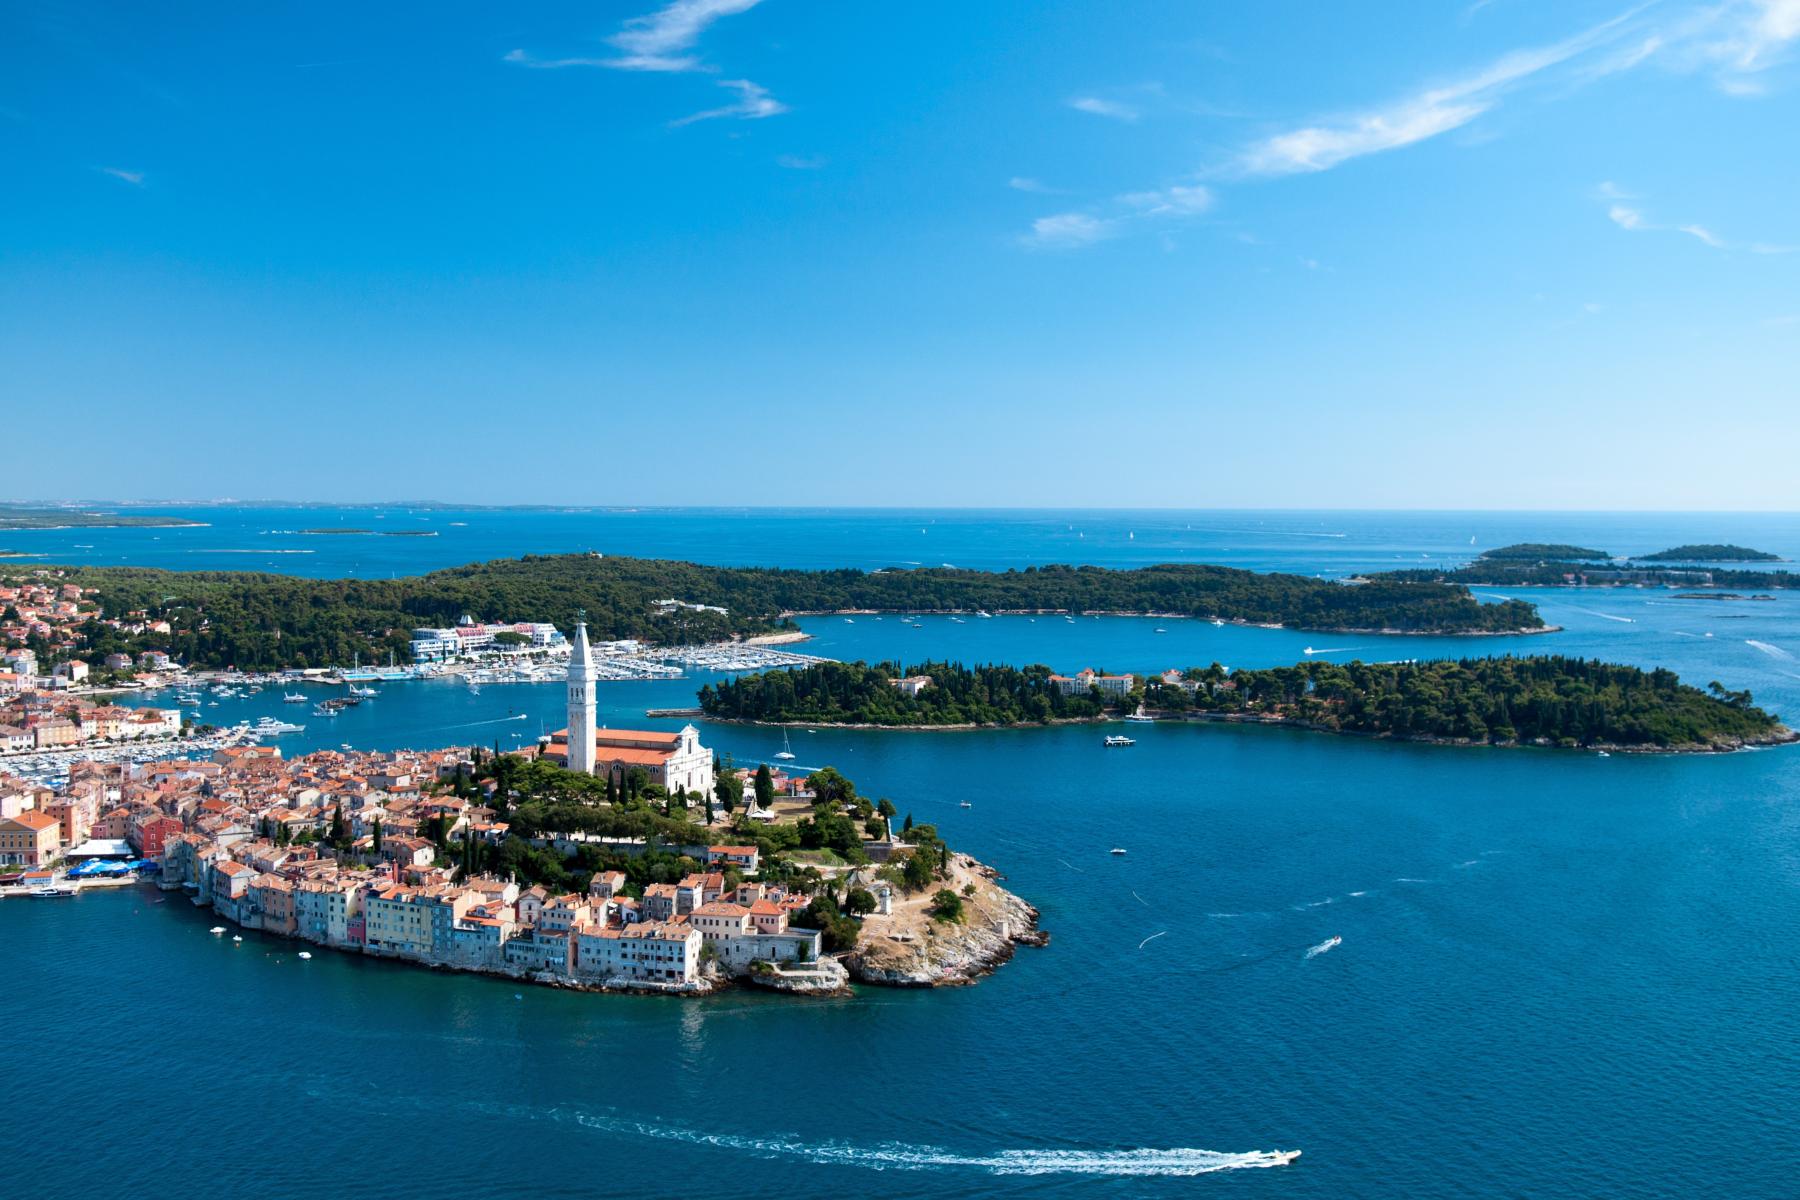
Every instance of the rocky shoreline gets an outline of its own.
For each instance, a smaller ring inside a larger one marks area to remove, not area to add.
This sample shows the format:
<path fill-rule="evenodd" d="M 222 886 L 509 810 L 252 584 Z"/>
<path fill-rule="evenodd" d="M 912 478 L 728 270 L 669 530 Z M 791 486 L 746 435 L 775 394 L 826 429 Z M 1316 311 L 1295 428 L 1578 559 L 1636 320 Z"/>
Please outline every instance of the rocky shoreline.
<path fill-rule="evenodd" d="M 1402 735 L 1330 728 L 1317 723 L 1262 713 L 1215 713 L 1190 711 L 1177 713 L 1150 713 L 1156 721 L 1250 725 L 1287 728 L 1340 736 L 1420 744 L 1465 747 L 1571 749 L 1629 754 L 1711 754 L 1800 743 L 1800 732 L 1781 725 L 1765 736 L 1747 739 L 1731 738 L 1715 743 L 1695 743 L 1672 746 L 1596 743 L 1564 748 L 1546 739 L 1496 742 L 1422 735 Z M 1054 719 L 1046 722 L 974 723 L 897 725 L 809 720 L 766 721 L 706 716 L 708 723 L 790 728 L 798 727 L 914 733 L 966 732 L 1000 729 L 1027 729 L 1069 725 L 1095 725 L 1123 721 L 1119 715 Z"/>
<path fill-rule="evenodd" d="M 1009 962 L 1020 945 L 1039 947 L 1049 944 L 1050 935 L 1039 928 L 1039 910 L 999 885 L 1000 876 L 994 870 L 963 855 L 955 855 L 947 888 L 964 895 L 964 919 L 960 922 L 937 921 L 924 915 L 925 898 L 898 906 L 891 915 L 872 915 L 865 919 L 862 938 L 844 962 L 855 982 L 878 986 L 927 988 L 971 985 Z"/>

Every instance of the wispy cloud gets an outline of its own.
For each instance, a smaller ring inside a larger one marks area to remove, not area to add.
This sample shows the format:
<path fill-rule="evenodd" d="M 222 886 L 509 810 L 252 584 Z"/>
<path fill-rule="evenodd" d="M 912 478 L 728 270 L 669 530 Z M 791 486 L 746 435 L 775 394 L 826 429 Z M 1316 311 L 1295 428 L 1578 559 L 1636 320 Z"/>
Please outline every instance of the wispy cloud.
<path fill-rule="evenodd" d="M 1029 247 L 1044 249 L 1070 249 L 1088 246 L 1115 236 L 1118 231 L 1118 222 L 1079 212 L 1067 212 L 1039 218 L 1032 223 L 1031 230 L 1022 240 Z"/>
<path fill-rule="evenodd" d="M 1237 171 L 1248 176 L 1276 176 L 1326 170 L 1352 159 L 1408 146 L 1460 128 L 1494 108 L 1506 92 L 1537 75 L 1591 49 L 1614 34 L 1633 13 L 1627 13 L 1553 45 L 1511 52 L 1471 75 L 1405 96 L 1384 106 L 1275 134 L 1251 145 L 1237 158 Z"/>
<path fill-rule="evenodd" d="M 1211 209 L 1215 201 L 1214 193 L 1207 187 L 1195 184 L 1172 186 L 1157 190 L 1127 193 L 1114 197 L 1109 207 L 1099 212 L 1065 212 L 1037 219 L 1022 241 L 1032 248 L 1073 249 L 1087 246 L 1145 227 L 1166 229 L 1173 221 L 1200 215 Z"/>
<path fill-rule="evenodd" d="M 703 33 L 719 19 L 745 12 L 757 6 L 762 0 L 676 0 L 660 10 L 627 20 L 621 31 L 606 40 L 625 53 L 623 57 L 611 61 L 606 64 L 621 69 L 683 72 L 701 69 L 701 64 L 689 54 Z"/>
<path fill-rule="evenodd" d="M 828 161 L 824 155 L 811 155 L 807 156 L 788 154 L 777 155 L 776 163 L 783 168 L 793 170 L 811 171 L 823 169 Z"/>
<path fill-rule="evenodd" d="M 765 88 L 749 80 L 720 80 L 718 86 L 737 92 L 737 99 L 729 104 L 695 113 L 671 122 L 672 126 L 678 127 L 705 120 L 725 118 L 750 119 L 762 119 L 789 111 L 787 106 L 769 95 Z"/>
<path fill-rule="evenodd" d="M 1634 233 L 1679 233 L 1692 237 L 1712 249 L 1722 251 L 1745 251 L 1755 254 L 1787 254 L 1800 248 L 1764 242 L 1736 244 L 1714 232 L 1710 227 L 1693 222 L 1666 224 L 1652 221 L 1639 206 L 1610 202 L 1606 211 L 1607 218 L 1622 230 Z M 1611 182 L 1604 182 L 1596 188 L 1596 194 L 1604 200 L 1630 199 L 1631 195 Z"/>
<path fill-rule="evenodd" d="M 1211 190 L 1203 185 L 1175 186 L 1160 190 L 1124 194 L 1118 197 L 1119 202 L 1146 216 L 1195 215 L 1206 211 L 1214 205 L 1215 197 Z"/>
<path fill-rule="evenodd" d="M 1136 108 L 1122 102 L 1089 96 L 1071 98 L 1067 103 L 1069 107 L 1081 112 L 1127 122 L 1136 121 L 1141 115 Z"/>
<path fill-rule="evenodd" d="M 702 35 L 718 20 L 754 9 L 763 0 L 676 0 L 653 12 L 626 20 L 621 30 L 604 40 L 618 51 L 617 55 L 540 58 L 516 48 L 503 56 L 503 62 L 531 69 L 600 68 L 646 72 L 679 73 L 717 72 L 693 53 Z M 789 111 L 787 106 L 771 96 L 766 88 L 748 79 L 718 80 L 718 86 L 738 93 L 736 101 L 669 122 L 676 127 L 704 120 L 724 118 L 759 119 Z"/>
<path fill-rule="evenodd" d="M 1052 194 L 1056 191 L 1035 178 L 1014 176 L 1008 180 L 1008 187 L 1017 191 L 1033 194 Z"/>
<path fill-rule="evenodd" d="M 99 172 L 134 186 L 143 186 L 146 180 L 146 176 L 144 172 L 115 167 L 105 166 L 96 168 Z"/>

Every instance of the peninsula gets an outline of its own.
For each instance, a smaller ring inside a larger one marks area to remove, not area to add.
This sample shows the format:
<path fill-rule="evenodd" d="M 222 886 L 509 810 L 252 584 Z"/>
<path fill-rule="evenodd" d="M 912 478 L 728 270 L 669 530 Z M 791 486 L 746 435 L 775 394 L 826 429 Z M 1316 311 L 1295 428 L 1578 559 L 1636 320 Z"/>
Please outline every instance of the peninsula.
<path fill-rule="evenodd" d="M 1672 672 L 1547 655 L 1394 663 L 1309 661 L 1283 668 L 1229 671 L 1219 665 L 1147 675 L 1087 671 L 1064 677 L 1041 665 L 1022 668 L 931 662 L 913 665 L 823 662 L 797 670 L 747 675 L 707 686 L 698 694 L 701 710 L 714 720 L 946 729 L 1104 719 L 1123 714 L 1282 724 L 1323 731 L 1452 744 L 1673 751 L 1714 751 L 1791 742 L 1798 736 L 1752 702 L 1751 693 L 1683 685 Z"/>
<path fill-rule="evenodd" d="M 94 630 L 96 641 L 80 648 L 87 656 L 159 650 L 195 667 L 272 670 L 407 656 L 413 628 L 451 626 L 464 617 L 566 624 L 571 613 L 585 608 L 597 637 L 673 645 L 794 630 L 794 616 L 835 612 L 988 613 L 1098 613 L 1184 616 L 1321 631 L 1451 635 L 1498 635 L 1548 632 L 1550 628 L 1527 601 L 1483 603 L 1462 587 L 1389 579 L 1355 584 L 1202 565 L 1167 565 L 1125 570 L 1062 566 L 993 572 L 946 568 L 812 571 L 728 567 L 583 554 L 495 560 L 399 580 L 317 579 L 247 572 L 183 572 L 134 568 L 36 567 L 94 597 L 107 614 L 140 612 L 173 628 L 152 637 Z"/>
<path fill-rule="evenodd" d="M 40 507 L 0 504 L 0 530 L 42 530 L 76 528 L 164 528 L 197 526 L 203 523 L 176 517 L 155 515 L 126 515 L 80 508 Z"/>

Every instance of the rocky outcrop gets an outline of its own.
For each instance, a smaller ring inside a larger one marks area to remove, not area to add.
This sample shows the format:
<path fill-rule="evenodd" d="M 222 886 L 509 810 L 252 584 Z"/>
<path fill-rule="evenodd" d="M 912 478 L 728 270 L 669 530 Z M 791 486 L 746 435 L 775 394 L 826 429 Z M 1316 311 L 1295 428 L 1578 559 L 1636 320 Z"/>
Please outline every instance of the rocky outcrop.
<path fill-rule="evenodd" d="M 833 958 L 823 958 L 815 962 L 803 964 L 754 964 L 742 981 L 752 986 L 795 995 L 829 996 L 847 994 L 850 975 L 844 966 Z"/>
<path fill-rule="evenodd" d="M 959 922 L 933 919 L 928 912 L 929 897 L 923 895 L 898 901 L 892 914 L 867 917 L 857 948 L 845 961 L 853 978 L 862 983 L 901 987 L 936 987 L 969 985 L 1012 959 L 1018 945 L 1047 946 L 1050 936 L 1038 928 L 1039 911 L 998 884 L 993 870 L 959 855 L 946 886 L 964 897 L 964 918 Z"/>

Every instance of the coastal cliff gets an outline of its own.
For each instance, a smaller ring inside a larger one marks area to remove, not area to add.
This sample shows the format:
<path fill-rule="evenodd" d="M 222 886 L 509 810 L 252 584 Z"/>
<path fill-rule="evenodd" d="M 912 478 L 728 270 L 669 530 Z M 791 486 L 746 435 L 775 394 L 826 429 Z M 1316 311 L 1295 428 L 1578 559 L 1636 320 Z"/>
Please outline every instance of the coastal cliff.
<path fill-rule="evenodd" d="M 895 895 L 892 912 L 867 916 L 858 946 L 844 961 L 854 980 L 866 984 L 901 987 L 967 986 L 1011 960 L 1018 945 L 1045 946 L 1050 936 L 1038 928 L 1039 910 L 999 885 L 996 872 L 964 855 L 955 855 L 945 887 L 964 899 L 961 921 L 936 920 L 930 915 L 931 890 L 911 896 Z"/>

